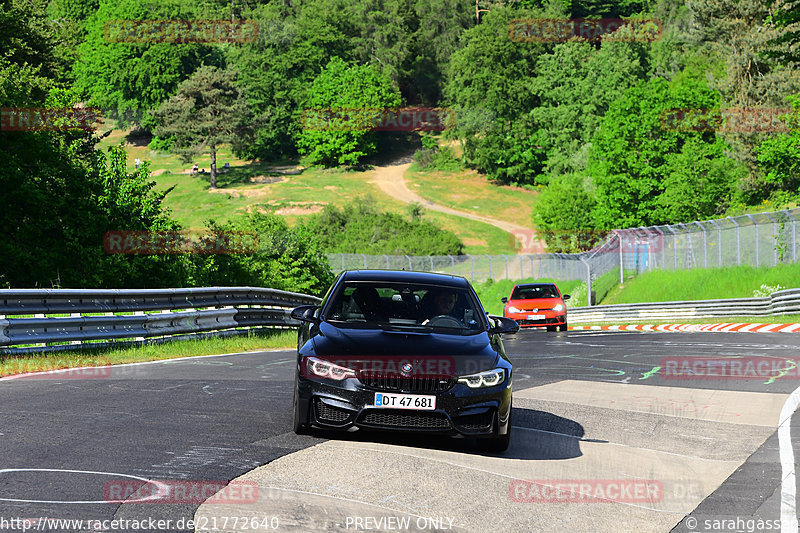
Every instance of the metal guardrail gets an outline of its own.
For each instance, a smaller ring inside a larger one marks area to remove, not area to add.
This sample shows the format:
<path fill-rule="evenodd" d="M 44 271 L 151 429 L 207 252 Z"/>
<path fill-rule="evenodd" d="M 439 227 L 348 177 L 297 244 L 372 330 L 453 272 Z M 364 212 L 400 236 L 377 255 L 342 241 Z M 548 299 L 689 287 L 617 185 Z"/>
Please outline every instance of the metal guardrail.
<path fill-rule="evenodd" d="M 212 287 L 206 288 L 156 289 L 0 289 L 0 352 L 21 353 L 32 351 L 51 351 L 101 345 L 136 342 L 154 338 L 171 340 L 197 334 L 229 334 L 264 327 L 289 328 L 300 324 L 289 316 L 290 309 L 300 305 L 320 303 L 320 299 L 312 296 L 273 289 L 252 287 Z"/>
<path fill-rule="evenodd" d="M 766 316 L 800 312 L 800 289 L 788 289 L 775 292 L 768 297 L 666 302 L 656 302 L 632 304 L 619 304 L 588 307 L 568 308 L 568 319 L 571 324 L 606 323 L 621 320 L 643 321 L 648 320 L 681 320 L 733 316 Z"/>

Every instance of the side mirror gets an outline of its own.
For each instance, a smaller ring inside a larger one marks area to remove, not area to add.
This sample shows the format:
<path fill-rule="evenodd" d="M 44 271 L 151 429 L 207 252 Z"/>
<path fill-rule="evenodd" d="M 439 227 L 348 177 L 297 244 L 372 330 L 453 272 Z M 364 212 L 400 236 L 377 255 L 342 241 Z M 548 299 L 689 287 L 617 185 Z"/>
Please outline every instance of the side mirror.
<path fill-rule="evenodd" d="M 568 294 L 566 294 L 562 296 L 562 299 L 565 301 L 570 299 L 572 297 Z"/>
<path fill-rule="evenodd" d="M 509 318 L 491 315 L 489 315 L 490 320 L 494 322 L 494 326 L 489 329 L 489 334 L 508 333 L 516 333 L 519 329 L 519 324 L 515 321 Z"/>
<path fill-rule="evenodd" d="M 319 324 L 320 320 L 319 318 L 315 316 L 315 312 L 320 308 L 318 306 L 310 305 L 306 305 L 304 306 L 300 306 L 292 310 L 290 314 L 291 318 L 304 322 L 308 322 L 316 324 Z"/>
<path fill-rule="evenodd" d="M 501 300 L 501 302 L 505 304 L 508 303 L 508 298 L 506 297 L 502 297 Z"/>

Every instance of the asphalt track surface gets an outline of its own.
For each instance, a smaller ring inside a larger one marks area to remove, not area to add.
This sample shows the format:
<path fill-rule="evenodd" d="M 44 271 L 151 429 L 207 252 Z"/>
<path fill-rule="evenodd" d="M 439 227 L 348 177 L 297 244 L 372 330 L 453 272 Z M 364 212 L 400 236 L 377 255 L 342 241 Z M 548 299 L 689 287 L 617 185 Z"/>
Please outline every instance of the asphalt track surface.
<path fill-rule="evenodd" d="M 794 334 L 575 332 L 524 331 L 504 339 L 507 351 L 514 364 L 514 432 L 509 450 L 502 454 L 482 454 L 470 439 L 441 439 L 359 432 L 296 437 L 289 426 L 295 353 L 286 351 L 204 357 L 115 367 L 97 375 L 51 375 L 0 381 L 0 531 L 15 530 L 11 519 L 32 519 L 28 531 L 193 531 L 175 526 L 182 518 L 203 523 L 197 530 L 252 531 L 781 531 L 781 512 L 796 516 L 793 472 L 800 452 L 797 414 L 791 411 L 791 431 L 778 435 L 779 415 L 800 383 L 797 374 L 780 379 L 674 379 L 657 371 L 672 357 L 703 357 L 796 359 L 800 354 L 800 336 Z M 258 485 L 258 501 L 218 505 L 186 503 L 107 503 L 110 484 L 134 480 L 237 481 Z M 554 489 L 569 483 L 591 487 L 592 497 L 570 498 Z M 52 520 L 129 520 L 127 529 L 84 522 L 81 527 Z M 608 491 L 624 481 L 632 491 L 617 498 Z M 634 487 L 643 481 L 656 490 L 643 499 Z M 149 529 L 145 521 L 172 520 L 172 527 Z"/>

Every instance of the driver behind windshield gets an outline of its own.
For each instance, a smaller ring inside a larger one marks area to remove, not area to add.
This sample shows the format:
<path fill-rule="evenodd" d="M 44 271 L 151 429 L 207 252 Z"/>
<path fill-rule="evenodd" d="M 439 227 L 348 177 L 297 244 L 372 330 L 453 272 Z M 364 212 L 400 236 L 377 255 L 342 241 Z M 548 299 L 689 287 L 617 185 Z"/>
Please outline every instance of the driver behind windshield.
<path fill-rule="evenodd" d="M 446 290 L 430 291 L 423 299 L 422 306 L 422 320 L 430 319 L 436 316 L 447 315 L 458 318 L 454 312 L 455 306 L 458 299 L 458 293 Z"/>

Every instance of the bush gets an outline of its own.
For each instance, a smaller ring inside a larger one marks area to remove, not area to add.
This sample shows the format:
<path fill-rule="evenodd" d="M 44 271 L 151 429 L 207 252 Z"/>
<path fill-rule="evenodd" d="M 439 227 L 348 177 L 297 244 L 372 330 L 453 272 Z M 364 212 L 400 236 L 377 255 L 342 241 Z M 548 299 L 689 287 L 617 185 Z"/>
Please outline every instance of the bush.
<path fill-rule="evenodd" d="M 328 253 L 353 253 L 403 255 L 459 255 L 463 253 L 463 244 L 454 233 L 441 229 L 430 222 L 422 218 L 421 210 L 412 206 L 410 210 L 410 220 L 398 214 L 378 211 L 370 197 L 357 200 L 341 209 L 334 206 L 327 206 L 322 213 L 312 215 L 303 227 L 308 234 L 316 236 L 320 241 L 320 246 Z"/>
<path fill-rule="evenodd" d="M 572 253 L 590 249 L 602 239 L 602 233 L 594 230 L 594 211 L 596 202 L 593 194 L 586 189 L 581 178 L 576 175 L 565 175 L 553 179 L 547 187 L 540 195 L 534 209 L 534 221 L 548 246 L 548 251 L 558 253 Z"/>

